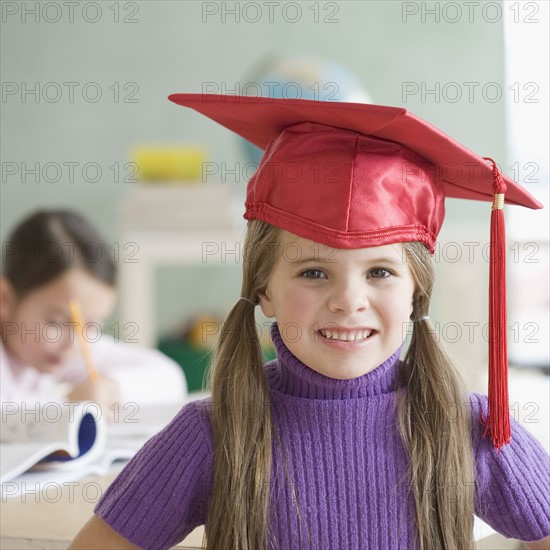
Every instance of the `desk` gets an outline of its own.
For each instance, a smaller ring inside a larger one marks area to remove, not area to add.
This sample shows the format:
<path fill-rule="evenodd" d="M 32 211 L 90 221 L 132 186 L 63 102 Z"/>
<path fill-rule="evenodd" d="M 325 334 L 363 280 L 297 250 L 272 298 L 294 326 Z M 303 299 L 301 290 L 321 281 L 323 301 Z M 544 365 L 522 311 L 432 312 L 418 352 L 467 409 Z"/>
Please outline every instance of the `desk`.
<path fill-rule="evenodd" d="M 76 534 L 91 516 L 95 505 L 100 496 L 114 478 L 115 474 L 108 476 L 87 478 L 70 485 L 64 485 L 62 491 L 49 494 L 28 494 L 0 502 L 0 548 L 8 550 L 16 550 L 39 549 L 44 550 L 65 549 Z M 478 550 L 514 550 L 521 547 L 519 542 L 501 537 L 477 519 L 474 531 Z M 192 550 L 201 548 L 204 526 L 199 526 L 174 548 Z"/>
<path fill-rule="evenodd" d="M 25 487 L 33 490 L 8 497 L 2 497 L 0 504 L 0 548 L 8 550 L 37 549 L 65 549 L 80 529 L 92 515 L 96 502 L 126 463 L 116 463 L 107 476 L 91 476 L 77 480 L 73 476 L 59 477 L 54 473 L 45 481 L 19 478 L 19 483 L 25 483 Z M 180 408 L 179 404 L 167 405 L 141 409 L 135 414 L 135 423 L 130 424 L 122 423 L 109 425 L 109 436 L 117 447 L 117 438 L 126 437 L 126 441 L 132 441 L 132 437 L 141 445 L 151 436 L 159 431 L 170 421 Z M 200 526 L 175 548 L 200 549 L 204 527 Z M 189 394 L 189 402 L 209 396 L 209 392 L 196 392 Z"/>
<path fill-rule="evenodd" d="M 71 484 L 63 484 L 61 490 L 24 495 L 8 499 L 0 503 L 0 548 L 8 550 L 39 549 L 65 549 L 76 534 L 92 515 L 94 507 L 100 496 L 114 478 L 115 474 L 107 476 L 86 478 Z M 201 549 L 204 527 L 199 526 L 174 548 L 183 549 Z"/>

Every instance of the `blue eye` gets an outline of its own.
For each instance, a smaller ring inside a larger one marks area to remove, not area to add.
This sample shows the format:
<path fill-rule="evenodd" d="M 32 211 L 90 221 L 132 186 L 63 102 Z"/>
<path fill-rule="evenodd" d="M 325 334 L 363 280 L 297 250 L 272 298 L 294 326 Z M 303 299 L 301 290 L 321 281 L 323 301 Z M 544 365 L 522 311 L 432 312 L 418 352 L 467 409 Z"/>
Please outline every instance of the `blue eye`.
<path fill-rule="evenodd" d="M 305 278 L 308 279 L 321 279 L 324 274 L 324 272 L 318 269 L 308 269 L 300 274 L 300 276 Z"/>
<path fill-rule="evenodd" d="M 392 275 L 392 273 L 386 269 L 382 268 L 374 268 L 369 271 L 369 277 L 375 278 L 379 278 L 381 279 L 386 278 Z"/>

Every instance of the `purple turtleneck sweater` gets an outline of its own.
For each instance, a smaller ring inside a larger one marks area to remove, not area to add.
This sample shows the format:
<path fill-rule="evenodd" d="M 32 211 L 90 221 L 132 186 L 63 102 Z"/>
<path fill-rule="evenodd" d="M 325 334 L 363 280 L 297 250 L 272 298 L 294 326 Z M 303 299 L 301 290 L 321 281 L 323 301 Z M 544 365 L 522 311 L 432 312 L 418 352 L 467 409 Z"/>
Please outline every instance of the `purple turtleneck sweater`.
<path fill-rule="evenodd" d="M 285 450 L 288 471 L 293 481 L 302 521 L 301 528 L 284 473 L 279 448 L 273 444 L 270 521 L 276 548 L 287 550 L 307 548 L 329 550 L 359 549 L 386 550 L 418 548 L 413 497 L 407 494 L 407 461 L 396 423 L 396 382 L 399 365 L 399 350 L 376 369 L 358 378 L 347 380 L 332 379 L 314 371 L 298 360 L 286 347 L 275 322 L 270 330 L 278 358 L 264 366 L 272 402 L 272 418 Z M 142 548 L 158 550 L 168 548 L 180 541 L 197 526 L 205 523 L 212 484 L 213 445 L 209 418 L 210 398 L 186 404 L 167 427 L 149 441 L 117 477 L 95 508 L 95 512 L 121 535 Z M 476 462 L 475 513 L 504 536 L 527 541 L 539 540 L 550 535 L 549 458 L 537 440 L 512 419 L 512 442 L 497 455 L 477 420 L 480 412 L 487 412 L 487 398 L 477 394 L 469 394 L 473 413 L 472 436 Z"/>

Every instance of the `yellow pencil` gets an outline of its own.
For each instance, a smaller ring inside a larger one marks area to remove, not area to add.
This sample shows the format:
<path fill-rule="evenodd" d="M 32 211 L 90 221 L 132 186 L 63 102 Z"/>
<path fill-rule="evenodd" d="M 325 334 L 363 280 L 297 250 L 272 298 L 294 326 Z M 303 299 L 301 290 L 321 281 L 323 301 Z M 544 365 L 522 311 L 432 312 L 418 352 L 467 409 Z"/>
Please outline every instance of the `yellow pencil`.
<path fill-rule="evenodd" d="M 80 347 L 85 363 L 90 381 L 95 382 L 98 380 L 99 376 L 97 371 L 93 363 L 89 346 L 84 336 L 83 329 L 84 331 L 84 326 L 80 304 L 77 300 L 73 299 L 69 301 L 69 305 L 72 322 L 75 323 L 80 343 Z"/>

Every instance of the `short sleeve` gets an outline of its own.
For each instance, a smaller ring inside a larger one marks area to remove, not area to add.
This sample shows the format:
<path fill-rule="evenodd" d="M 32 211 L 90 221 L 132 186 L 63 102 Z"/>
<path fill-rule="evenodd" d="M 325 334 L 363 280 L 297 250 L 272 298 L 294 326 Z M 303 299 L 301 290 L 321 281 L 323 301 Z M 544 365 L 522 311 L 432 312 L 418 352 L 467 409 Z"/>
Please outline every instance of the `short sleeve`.
<path fill-rule="evenodd" d="M 502 447 L 499 454 L 494 448 L 489 436 L 483 437 L 484 428 L 480 421 L 480 413 L 486 419 L 488 410 L 488 400 L 486 396 L 478 394 L 470 394 L 470 401 L 472 408 L 472 430 L 476 467 L 475 502 L 475 514 L 500 533 L 506 537 L 528 542 L 537 541 L 550 535 L 550 458 L 537 439 L 511 416 L 511 443 Z"/>
<path fill-rule="evenodd" d="M 149 440 L 139 452 L 127 465 L 109 487 L 93 511 L 118 533 L 140 548 L 159 550 L 169 548 L 178 543 L 197 526 L 205 523 L 211 487 L 212 457 L 212 441 L 205 414 L 207 400 L 200 400 L 186 404 L 169 424 L 158 434 Z"/>

